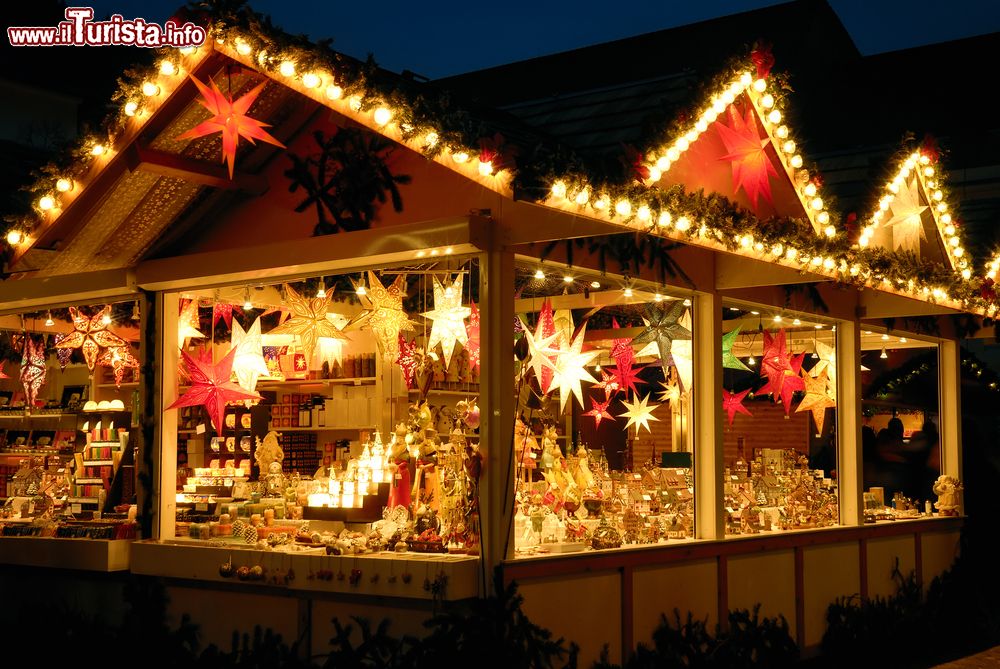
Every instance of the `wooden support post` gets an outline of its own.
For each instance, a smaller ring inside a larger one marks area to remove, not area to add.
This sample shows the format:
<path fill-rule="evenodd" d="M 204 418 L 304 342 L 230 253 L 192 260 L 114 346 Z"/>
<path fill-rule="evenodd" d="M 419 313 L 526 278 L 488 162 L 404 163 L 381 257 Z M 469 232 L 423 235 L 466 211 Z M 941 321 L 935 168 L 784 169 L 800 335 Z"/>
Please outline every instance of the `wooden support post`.
<path fill-rule="evenodd" d="M 513 343 L 510 325 L 514 312 L 513 286 L 514 256 L 512 251 L 494 246 L 482 256 L 480 304 L 481 322 L 481 406 L 482 414 L 481 443 L 484 465 L 480 491 L 480 512 L 483 571 L 482 593 L 488 593 L 492 585 L 492 571 L 513 554 L 514 473 L 513 464 L 513 429 L 515 413 Z"/>
<path fill-rule="evenodd" d="M 155 516 L 154 497 L 154 477 L 156 470 L 157 445 L 156 430 L 158 411 L 156 385 L 158 367 L 156 362 L 157 322 L 157 294 L 142 291 L 139 298 L 140 320 L 139 352 L 140 374 L 138 416 L 133 416 L 133 422 L 137 422 L 140 435 L 136 460 L 138 484 L 136 488 L 137 517 L 140 524 L 142 537 L 147 538 L 153 536 L 153 520 Z"/>
<path fill-rule="evenodd" d="M 693 298 L 694 374 L 693 384 L 695 452 L 694 464 L 695 478 L 695 537 L 701 539 L 723 539 L 725 534 L 725 522 L 723 490 L 724 461 L 722 412 L 720 407 L 722 384 L 722 306 L 718 293 L 699 293 Z"/>
<path fill-rule="evenodd" d="M 839 488 L 840 508 L 840 521 L 842 525 L 855 526 L 863 524 L 863 466 L 861 433 L 862 421 L 860 357 L 861 349 L 859 325 L 854 321 L 842 321 L 837 324 L 836 352 L 837 396 L 837 484 Z"/>
<path fill-rule="evenodd" d="M 166 411 L 166 407 L 175 399 L 178 385 L 177 378 L 179 359 L 178 327 L 179 293 L 162 293 L 157 301 L 155 339 L 156 358 L 161 363 L 156 367 L 155 408 L 159 414 L 158 429 L 154 431 L 153 451 L 154 455 L 153 515 L 153 539 L 173 538 L 175 534 L 176 492 L 177 410 Z"/>
<path fill-rule="evenodd" d="M 939 347 L 939 398 L 941 449 L 941 473 L 962 479 L 961 420 L 961 401 L 960 392 L 961 386 L 960 347 L 955 340 L 941 340 Z"/>

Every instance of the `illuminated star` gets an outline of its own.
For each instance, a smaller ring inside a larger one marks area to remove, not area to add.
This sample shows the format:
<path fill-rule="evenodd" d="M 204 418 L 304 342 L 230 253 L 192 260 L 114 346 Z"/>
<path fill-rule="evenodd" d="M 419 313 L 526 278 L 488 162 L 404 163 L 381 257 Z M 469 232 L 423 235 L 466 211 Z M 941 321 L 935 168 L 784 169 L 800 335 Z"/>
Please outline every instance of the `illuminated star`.
<path fill-rule="evenodd" d="M 258 316 L 248 330 L 244 331 L 238 320 L 233 322 L 231 341 L 231 345 L 236 352 L 233 362 L 233 371 L 236 376 L 238 384 L 247 391 L 254 392 L 259 376 L 269 376 L 268 368 L 263 356 L 260 319 Z"/>
<path fill-rule="evenodd" d="M 602 379 L 595 383 L 594 387 L 600 389 L 604 390 L 606 399 L 609 399 L 620 390 L 617 379 L 616 374 L 609 373 L 602 369 L 601 372 Z"/>
<path fill-rule="evenodd" d="M 585 366 L 589 363 L 599 354 L 599 350 L 581 351 L 586 330 L 585 324 L 564 350 L 554 351 L 550 349 L 548 353 L 557 353 L 553 377 L 553 386 L 558 387 L 560 403 L 560 413 L 564 412 L 566 403 L 571 393 L 582 406 L 583 398 L 581 382 L 594 383 L 594 379 L 586 370 Z"/>
<path fill-rule="evenodd" d="M 299 337 L 307 359 L 311 359 L 319 338 L 348 339 L 329 317 L 328 313 L 332 292 L 324 297 L 308 298 L 298 293 L 292 286 L 285 284 L 286 297 L 285 301 L 292 314 L 290 318 L 273 329 L 269 331 L 268 335 L 289 334 Z"/>
<path fill-rule="evenodd" d="M 661 402 L 675 403 L 679 401 L 681 397 L 681 389 L 675 377 L 671 376 L 667 382 L 661 382 L 662 389 L 657 398 Z"/>
<path fill-rule="evenodd" d="M 191 382 L 191 388 L 171 404 L 168 409 L 190 406 L 204 405 L 216 432 L 223 429 L 223 416 L 227 403 L 263 399 L 258 393 L 246 390 L 230 380 L 236 349 L 234 348 L 217 364 L 206 363 L 193 357 L 184 350 L 180 351 Z"/>
<path fill-rule="evenodd" d="M 683 391 L 686 392 L 691 390 L 693 382 L 693 341 L 689 339 L 679 339 L 672 344 L 671 353 L 672 363 L 676 371 L 679 382 Z M 691 322 L 690 312 L 685 312 L 678 323 L 690 332 Z"/>
<path fill-rule="evenodd" d="M 534 334 L 526 324 L 522 322 L 523 336 L 528 346 L 528 356 L 525 362 L 525 369 L 531 369 L 538 380 L 543 394 L 548 392 L 547 388 L 541 386 L 544 371 L 548 371 L 550 380 L 555 367 L 553 360 L 548 354 L 552 349 L 550 347 L 559 337 L 559 333 L 553 333 L 548 336 L 539 337 L 542 327 L 540 321 Z"/>
<path fill-rule="evenodd" d="M 733 423 L 734 417 L 737 412 L 750 416 L 752 416 L 751 412 L 743 405 L 743 400 L 751 390 L 749 389 L 736 393 L 731 393 L 724 389 L 722 390 L 723 398 L 722 404 L 728 418 L 728 423 L 731 427 Z"/>
<path fill-rule="evenodd" d="M 98 364 L 109 367 L 113 370 L 116 388 L 120 388 L 126 369 L 139 369 L 139 363 L 132 353 L 129 345 L 118 347 L 107 348 L 100 357 Z"/>
<path fill-rule="evenodd" d="M 107 326 L 103 321 L 104 317 L 110 315 L 111 305 L 107 305 L 92 317 L 87 317 L 74 307 L 69 307 L 69 311 L 74 324 L 74 331 L 69 334 L 55 345 L 57 349 L 81 349 L 88 367 L 93 372 L 99 353 L 102 348 L 117 347 L 126 345 L 125 340 L 107 330 Z"/>
<path fill-rule="evenodd" d="M 445 369 L 449 367 L 456 343 L 467 344 L 468 338 L 465 321 L 471 314 L 471 309 L 462 305 L 463 277 L 460 273 L 452 284 L 445 285 L 434 275 L 433 280 L 434 310 L 421 314 L 432 321 L 432 326 L 427 345 L 428 352 L 432 350 L 440 343 L 444 359 Z"/>
<path fill-rule="evenodd" d="M 599 428 L 602 420 L 605 419 L 613 421 L 616 418 L 611 414 L 607 410 L 611 400 L 607 399 L 603 402 L 599 402 L 591 397 L 592 410 L 584 413 L 581 415 L 588 416 L 593 416 L 595 423 L 595 427 Z"/>
<path fill-rule="evenodd" d="M 786 334 L 783 329 L 772 335 L 766 331 L 763 332 L 763 349 L 760 372 L 762 376 L 766 376 L 768 380 L 764 387 L 758 390 L 758 394 L 771 394 L 776 403 L 780 398 L 784 405 L 786 416 L 789 412 L 792 396 L 795 391 L 803 390 L 804 385 L 799 373 L 804 354 L 800 354 L 792 358 L 787 349 Z"/>
<path fill-rule="evenodd" d="M 198 309 L 198 299 L 192 299 L 183 306 L 178 321 L 178 341 L 182 348 L 186 346 L 189 339 L 196 339 L 207 338 L 199 329 L 200 324 L 200 319 Z"/>
<path fill-rule="evenodd" d="M 729 126 L 718 120 L 714 125 L 728 153 L 719 159 L 731 162 L 734 190 L 743 189 L 755 210 L 760 195 L 770 202 L 772 198 L 769 180 L 769 176 L 777 176 L 777 172 L 766 152 L 766 148 L 771 141 L 767 138 L 761 138 L 758 132 L 752 107 L 748 105 L 744 119 L 731 104 L 728 109 Z"/>
<path fill-rule="evenodd" d="M 534 339 L 539 348 L 546 348 L 556 352 L 563 342 L 564 337 L 556 328 L 553 309 L 550 300 L 546 298 L 543 303 L 539 313 L 534 334 Z M 552 355 L 548 357 L 551 365 L 541 367 L 540 375 L 536 369 L 536 376 L 543 394 L 551 391 L 556 357 Z M 548 343 L 542 343 L 545 339 Z"/>
<path fill-rule="evenodd" d="M 811 411 L 817 429 L 817 433 L 822 434 L 824 425 L 826 408 L 836 406 L 836 402 L 827 392 L 828 379 L 825 370 L 814 378 L 805 372 L 800 373 L 804 384 L 805 394 L 795 412 L 807 410 Z"/>
<path fill-rule="evenodd" d="M 464 345 L 465 349 L 468 353 L 470 371 L 478 370 L 480 366 L 480 314 L 476 304 L 474 301 L 469 304 L 471 310 L 468 324 L 466 325 L 467 341 Z"/>
<path fill-rule="evenodd" d="M 745 371 L 752 371 L 732 353 L 732 348 L 740 332 L 740 328 L 737 327 L 722 337 L 722 350 L 723 368 Z"/>
<path fill-rule="evenodd" d="M 634 394 L 638 392 L 636 384 L 645 384 L 643 380 L 638 377 L 638 373 L 643 367 L 633 368 L 635 357 L 631 339 L 626 337 L 613 339 L 610 353 L 616 364 L 614 373 L 617 379 L 618 387 L 627 392 L 630 388 Z M 612 323 L 614 329 L 620 328 L 617 320 L 613 318 Z"/>
<path fill-rule="evenodd" d="M 642 399 L 631 403 L 627 401 L 622 402 L 626 410 L 623 414 L 619 414 L 619 417 L 628 418 L 625 430 L 634 425 L 636 426 L 636 431 L 643 427 L 650 433 L 649 421 L 658 421 L 660 420 L 651 414 L 660 405 L 646 405 L 650 395 L 646 395 Z"/>
<path fill-rule="evenodd" d="M 916 176 L 909 183 L 905 183 L 889 204 L 891 218 L 883 223 L 880 227 L 891 230 L 892 242 L 892 249 L 912 252 L 919 255 L 920 242 L 927 239 L 922 221 L 922 214 L 930 207 L 922 205 Z"/>
<path fill-rule="evenodd" d="M 213 325 L 217 323 L 220 319 L 230 328 L 232 327 L 232 317 L 233 305 L 226 303 L 213 303 Z"/>
<path fill-rule="evenodd" d="M 816 341 L 816 352 L 819 357 L 819 359 L 809 372 L 811 376 L 816 377 L 825 372 L 828 379 L 828 385 L 827 392 L 831 398 L 836 399 L 836 351 L 835 346 Z"/>
<path fill-rule="evenodd" d="M 45 360 L 45 347 L 43 341 L 36 341 L 30 336 L 25 336 L 24 340 L 19 378 L 25 393 L 25 404 L 29 409 L 34 407 L 37 400 L 39 390 L 46 383 L 47 371 Z"/>
<path fill-rule="evenodd" d="M 376 342 L 383 356 L 384 361 L 391 364 L 399 357 L 398 336 L 401 331 L 411 331 L 415 328 L 402 307 L 402 302 L 406 295 L 406 276 L 400 273 L 388 288 L 382 284 L 373 272 L 367 271 L 368 286 L 364 294 L 358 296 L 365 311 L 353 318 L 345 328 L 368 327 L 376 337 Z"/>
<path fill-rule="evenodd" d="M 213 116 L 175 138 L 179 140 L 193 139 L 221 132 L 222 136 L 222 160 L 227 163 L 230 178 L 232 179 L 237 148 L 240 136 L 254 144 L 257 139 L 285 149 L 283 144 L 263 129 L 270 126 L 246 115 L 267 82 L 262 82 L 237 100 L 233 101 L 230 97 L 223 95 L 214 82 L 210 80 L 210 88 L 193 76 L 189 75 L 204 99 L 199 101 Z"/>
<path fill-rule="evenodd" d="M 647 324 L 646 328 L 632 340 L 632 344 L 646 344 L 655 343 L 664 369 L 670 362 L 671 348 L 674 340 L 690 340 L 692 332 L 679 321 L 688 309 L 681 300 L 672 301 L 668 307 L 664 308 L 654 303 L 650 303 L 645 306 L 645 320 Z"/>

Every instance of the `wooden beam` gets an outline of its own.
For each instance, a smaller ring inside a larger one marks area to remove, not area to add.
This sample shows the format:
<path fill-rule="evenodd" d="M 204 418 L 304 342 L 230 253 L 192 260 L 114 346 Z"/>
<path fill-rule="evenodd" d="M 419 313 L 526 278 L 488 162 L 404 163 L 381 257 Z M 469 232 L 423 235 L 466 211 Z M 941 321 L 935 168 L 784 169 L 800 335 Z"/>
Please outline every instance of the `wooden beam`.
<path fill-rule="evenodd" d="M 112 301 L 117 298 L 127 298 L 133 296 L 136 292 L 134 277 L 129 269 L 113 269 L 47 277 L 42 277 L 0 282 L 0 313 L 16 313 L 50 307 L 60 307 L 79 304 L 90 304 L 95 302 Z"/>
<path fill-rule="evenodd" d="M 577 293 L 557 295 L 544 298 L 533 297 L 529 298 L 520 298 L 515 300 L 515 313 L 525 313 L 538 311 L 545 299 L 549 300 L 554 310 L 567 309 L 586 309 L 616 305 L 643 304 L 654 301 L 654 293 L 643 291 L 635 289 L 631 297 L 626 297 L 621 290 L 599 291 L 591 291 L 587 293 Z"/>
<path fill-rule="evenodd" d="M 240 171 L 235 171 L 231 179 L 225 166 L 134 144 L 126 152 L 126 160 L 130 171 L 141 171 L 182 180 L 224 190 L 240 190 L 252 195 L 261 195 L 268 190 L 268 182 L 266 176 L 250 174 Z"/>
<path fill-rule="evenodd" d="M 715 287 L 719 290 L 817 282 L 830 280 L 827 277 L 782 266 L 750 258 L 717 252 L 715 264 Z"/>
<path fill-rule="evenodd" d="M 957 314 L 962 312 L 954 309 L 894 294 L 869 289 L 865 289 L 859 297 L 858 312 L 858 317 L 866 319 L 896 318 L 935 315 Z"/>

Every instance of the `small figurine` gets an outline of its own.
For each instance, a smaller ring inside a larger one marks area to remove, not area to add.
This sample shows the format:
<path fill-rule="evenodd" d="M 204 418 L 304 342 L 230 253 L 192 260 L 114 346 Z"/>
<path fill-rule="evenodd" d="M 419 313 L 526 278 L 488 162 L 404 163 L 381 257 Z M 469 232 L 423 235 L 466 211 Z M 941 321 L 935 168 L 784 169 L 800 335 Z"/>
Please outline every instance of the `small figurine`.
<path fill-rule="evenodd" d="M 283 451 L 278 440 L 278 434 L 273 430 L 268 432 L 263 441 L 258 443 L 256 448 L 255 457 L 260 475 L 263 476 L 271 472 L 271 463 L 276 461 L 279 465 L 279 470 L 284 456 Z"/>
<path fill-rule="evenodd" d="M 933 492 L 939 497 L 935 504 L 940 516 L 956 516 L 960 515 L 960 509 L 959 494 L 963 490 L 963 486 L 957 478 L 947 475 L 941 475 L 936 481 L 933 486 Z"/>

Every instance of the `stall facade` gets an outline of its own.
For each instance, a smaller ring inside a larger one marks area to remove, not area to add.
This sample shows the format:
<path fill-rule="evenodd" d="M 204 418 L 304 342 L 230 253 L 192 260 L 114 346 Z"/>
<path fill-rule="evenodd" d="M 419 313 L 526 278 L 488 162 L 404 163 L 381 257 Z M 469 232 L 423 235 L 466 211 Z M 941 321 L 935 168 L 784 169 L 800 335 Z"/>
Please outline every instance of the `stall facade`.
<path fill-rule="evenodd" d="M 89 157 L 39 187 L 35 213 L 7 236 L 15 255 L 0 293 L 4 313 L 25 314 L 70 304 L 99 319 L 104 305 L 126 296 L 135 301 L 138 378 L 133 399 L 138 479 L 136 507 L 145 538 L 129 547 L 132 573 L 165 577 L 176 612 L 209 598 L 219 614 L 200 621 L 208 639 L 227 640 L 232 628 L 262 624 L 321 649 L 332 616 L 390 617 L 410 631 L 439 603 L 489 594 L 493 569 L 520 584 L 532 619 L 581 644 L 584 657 L 596 658 L 605 643 L 616 661 L 674 608 L 713 620 L 759 602 L 765 615 L 784 614 L 802 647 L 818 645 L 827 605 L 839 595 L 890 593 L 894 563 L 926 582 L 952 563 L 961 527 L 960 510 L 935 486 L 937 474 L 961 481 L 958 334 L 947 315 L 996 313 L 960 240 L 937 155 L 924 146 L 908 149 L 853 239 L 826 205 L 821 179 L 797 150 L 780 81 L 758 52 L 721 75 L 694 117 L 677 121 L 618 181 L 598 179 L 533 129 L 505 116 L 472 122 L 424 87 L 289 37 L 241 14 L 212 17 L 212 39 L 199 49 L 170 53 L 123 90 L 121 115 L 111 136 L 84 142 Z M 920 353 L 934 360 L 938 396 L 910 420 L 863 412 L 864 375 Z M 862 447 L 875 427 L 885 430 L 885 444 Z"/>

